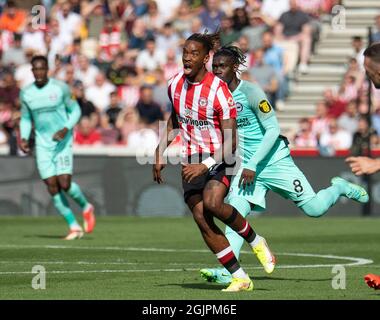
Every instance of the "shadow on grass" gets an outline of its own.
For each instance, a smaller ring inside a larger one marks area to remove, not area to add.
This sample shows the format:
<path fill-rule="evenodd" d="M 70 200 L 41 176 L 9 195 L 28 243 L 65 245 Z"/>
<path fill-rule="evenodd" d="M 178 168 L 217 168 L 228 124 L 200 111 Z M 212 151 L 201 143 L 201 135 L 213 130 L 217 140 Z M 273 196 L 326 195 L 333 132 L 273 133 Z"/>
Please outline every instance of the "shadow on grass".
<path fill-rule="evenodd" d="M 36 238 L 53 239 L 59 239 L 63 240 L 64 236 L 62 235 L 25 235 L 24 238 Z M 85 236 L 80 239 L 75 239 L 78 240 L 82 241 L 85 240 L 94 240 L 92 239 L 94 238 Z"/>
<path fill-rule="evenodd" d="M 258 280 L 273 280 L 290 281 L 301 282 L 299 281 L 314 282 L 331 281 L 331 278 L 317 279 L 311 279 L 293 278 L 286 278 L 267 276 L 260 276 L 262 277 L 254 276 L 250 276 L 253 281 Z"/>
<path fill-rule="evenodd" d="M 219 291 L 227 287 L 226 286 L 226 285 L 213 284 L 207 283 L 182 283 L 178 284 L 168 283 L 170 284 L 158 285 L 156 286 L 163 287 L 174 286 L 181 287 L 185 289 L 191 289 L 210 290 Z M 271 291 L 268 289 L 256 288 L 253 290 L 264 291 Z"/>

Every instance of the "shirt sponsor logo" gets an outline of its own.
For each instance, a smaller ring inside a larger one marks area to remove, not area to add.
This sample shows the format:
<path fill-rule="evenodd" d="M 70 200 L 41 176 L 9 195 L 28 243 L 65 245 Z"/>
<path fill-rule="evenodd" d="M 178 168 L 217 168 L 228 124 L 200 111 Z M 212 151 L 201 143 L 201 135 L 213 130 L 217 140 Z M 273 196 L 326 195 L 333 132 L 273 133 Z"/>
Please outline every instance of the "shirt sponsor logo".
<path fill-rule="evenodd" d="M 53 101 L 57 101 L 58 98 L 56 93 L 53 93 L 49 95 L 49 100 L 55 102 Z"/>
<path fill-rule="evenodd" d="M 272 109 L 270 103 L 266 100 L 261 100 L 259 104 L 259 109 L 264 113 L 269 113 L 271 110 Z"/>
<path fill-rule="evenodd" d="M 198 120 L 186 118 L 179 116 L 178 117 L 178 122 L 181 123 L 188 125 L 191 125 L 197 127 L 202 130 L 203 129 L 208 129 L 209 124 L 208 120 Z"/>
<path fill-rule="evenodd" d="M 248 118 L 246 117 L 242 117 L 244 118 L 238 118 L 237 121 L 237 127 L 238 129 L 244 127 L 251 125 L 251 124 Z"/>

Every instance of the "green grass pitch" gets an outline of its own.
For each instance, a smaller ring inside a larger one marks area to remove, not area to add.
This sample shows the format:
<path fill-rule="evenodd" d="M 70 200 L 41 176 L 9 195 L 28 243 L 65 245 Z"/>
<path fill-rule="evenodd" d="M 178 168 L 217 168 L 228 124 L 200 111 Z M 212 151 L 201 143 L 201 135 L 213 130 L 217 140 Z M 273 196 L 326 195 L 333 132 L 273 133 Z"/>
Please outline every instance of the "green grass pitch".
<path fill-rule="evenodd" d="M 64 221 L 59 216 L 43 218 L 0 217 L 0 299 L 219 299 L 380 299 L 380 293 L 367 287 L 362 277 L 368 273 L 380 273 L 380 220 L 372 218 L 333 218 L 325 217 L 320 219 L 259 217 L 250 219 L 257 232 L 265 237 L 277 257 L 278 267 L 272 275 L 266 275 L 246 244 L 240 261 L 254 281 L 255 290 L 251 292 L 235 293 L 225 293 L 220 291 L 224 286 L 204 282 L 199 276 L 198 269 L 208 266 L 217 266 L 217 260 L 206 248 L 195 224 L 190 217 L 178 218 L 99 217 L 94 233 L 75 241 L 64 241 L 59 238 L 67 232 Z M 346 289 L 336 290 L 332 288 L 332 278 L 337 275 L 331 271 L 334 264 L 355 264 L 345 267 Z M 46 268 L 46 290 L 36 290 L 32 288 L 32 268 L 36 264 Z"/>

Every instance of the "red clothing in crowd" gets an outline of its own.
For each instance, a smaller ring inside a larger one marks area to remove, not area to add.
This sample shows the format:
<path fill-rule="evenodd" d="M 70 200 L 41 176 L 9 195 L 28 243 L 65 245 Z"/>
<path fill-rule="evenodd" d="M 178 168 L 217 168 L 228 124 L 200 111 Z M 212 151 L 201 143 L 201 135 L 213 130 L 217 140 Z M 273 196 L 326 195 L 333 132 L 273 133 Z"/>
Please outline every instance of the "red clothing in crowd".
<path fill-rule="evenodd" d="M 101 142 L 101 136 L 100 132 L 94 129 L 89 133 L 90 134 L 85 135 L 79 131 L 76 131 L 74 137 L 74 143 L 80 145 L 93 145 Z"/>

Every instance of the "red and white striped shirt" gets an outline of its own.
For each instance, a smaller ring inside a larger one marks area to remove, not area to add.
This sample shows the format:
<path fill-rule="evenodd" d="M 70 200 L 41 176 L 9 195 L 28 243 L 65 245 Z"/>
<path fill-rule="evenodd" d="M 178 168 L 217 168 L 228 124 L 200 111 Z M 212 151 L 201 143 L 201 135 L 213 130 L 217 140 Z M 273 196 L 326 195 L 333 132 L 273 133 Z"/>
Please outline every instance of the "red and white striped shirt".
<path fill-rule="evenodd" d="M 208 154 L 213 155 L 215 151 L 222 146 L 221 120 L 236 118 L 236 110 L 235 103 L 230 92 L 227 84 L 210 72 L 207 73 L 202 81 L 198 83 L 190 83 L 182 72 L 175 76 L 169 81 L 168 92 L 169 98 L 172 103 L 178 122 L 180 129 L 182 144 L 182 156 L 186 158 L 194 154 Z"/>

